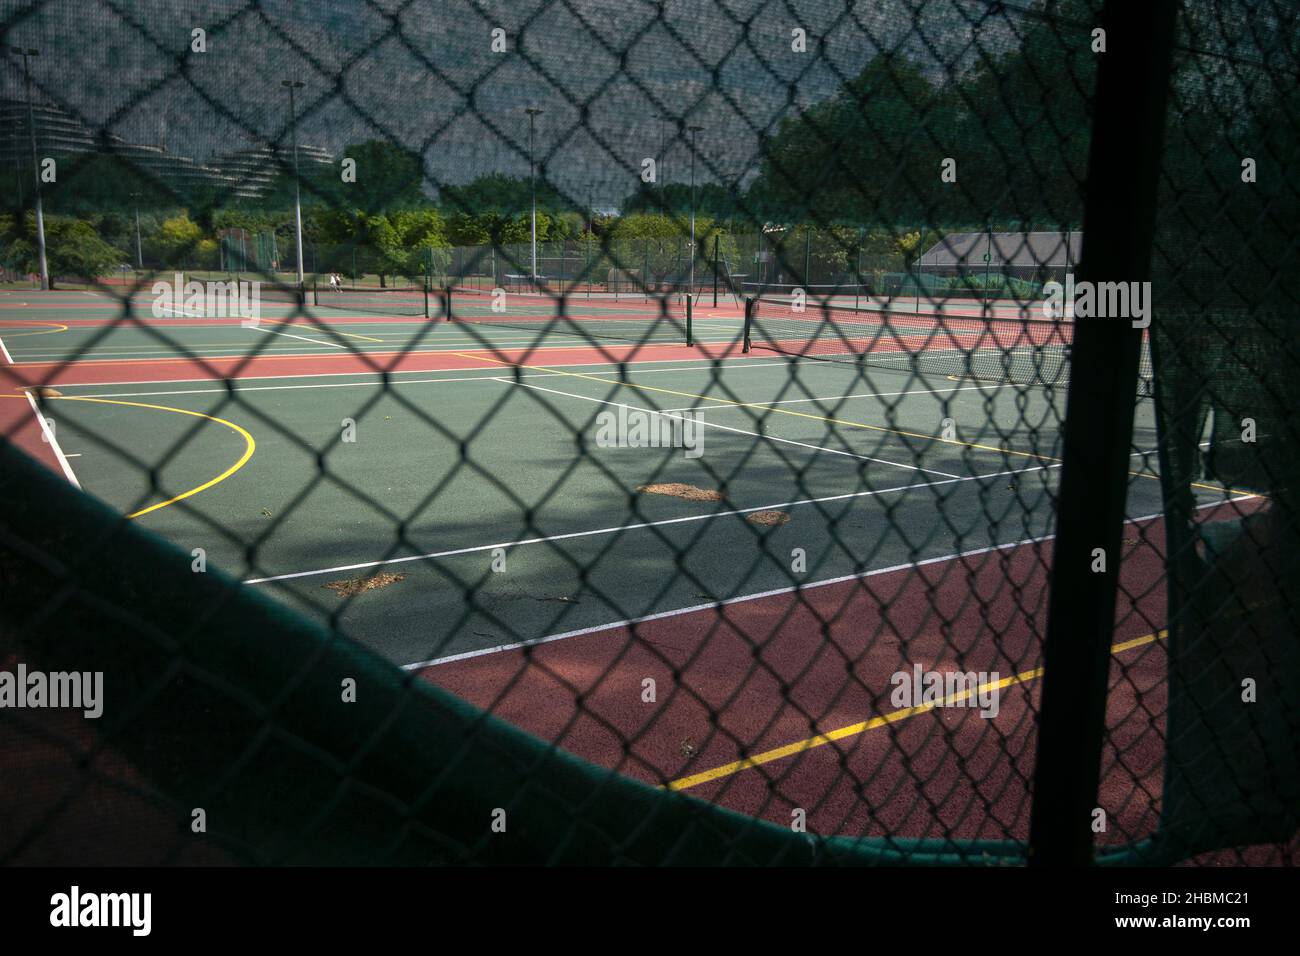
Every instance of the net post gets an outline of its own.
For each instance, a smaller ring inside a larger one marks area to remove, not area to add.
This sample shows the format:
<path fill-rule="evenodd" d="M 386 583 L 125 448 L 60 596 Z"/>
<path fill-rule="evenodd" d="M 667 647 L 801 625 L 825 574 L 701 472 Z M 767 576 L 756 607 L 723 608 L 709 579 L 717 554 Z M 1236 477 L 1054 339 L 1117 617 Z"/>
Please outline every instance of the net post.
<path fill-rule="evenodd" d="M 424 317 L 427 319 L 431 318 L 429 289 L 430 283 L 426 280 L 422 285 L 423 311 Z"/>
<path fill-rule="evenodd" d="M 751 330 L 753 318 L 754 305 L 755 299 L 750 296 L 744 296 L 744 318 L 742 342 L 742 354 L 748 354 L 751 350 Z"/>
<path fill-rule="evenodd" d="M 316 280 L 313 280 L 312 287 L 312 299 L 313 305 L 319 306 L 320 305 L 318 288 Z"/>
<path fill-rule="evenodd" d="M 688 292 L 686 300 L 686 343 L 688 347 L 693 347 L 693 298 Z"/>
<path fill-rule="evenodd" d="M 715 233 L 713 268 L 713 306 L 716 308 L 718 304 L 718 278 L 720 243 L 720 234 Z"/>

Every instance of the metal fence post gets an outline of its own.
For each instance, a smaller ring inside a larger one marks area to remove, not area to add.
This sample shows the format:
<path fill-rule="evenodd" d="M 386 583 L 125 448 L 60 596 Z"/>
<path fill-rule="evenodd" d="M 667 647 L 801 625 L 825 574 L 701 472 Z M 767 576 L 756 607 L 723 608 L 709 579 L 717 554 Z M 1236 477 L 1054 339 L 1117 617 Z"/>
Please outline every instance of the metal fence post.
<path fill-rule="evenodd" d="M 1030 865 L 1089 865 L 1093 859 L 1092 815 L 1097 801 L 1109 671 L 1142 331 L 1121 318 L 1075 320 L 1051 581 L 1029 847 Z M 1101 18 L 1108 50 L 1100 59 L 1088 169 L 1080 281 L 1143 281 L 1148 278 L 1175 15 L 1175 0 L 1107 0 Z M 1096 548 L 1105 555 L 1105 571 L 1093 572 Z"/>

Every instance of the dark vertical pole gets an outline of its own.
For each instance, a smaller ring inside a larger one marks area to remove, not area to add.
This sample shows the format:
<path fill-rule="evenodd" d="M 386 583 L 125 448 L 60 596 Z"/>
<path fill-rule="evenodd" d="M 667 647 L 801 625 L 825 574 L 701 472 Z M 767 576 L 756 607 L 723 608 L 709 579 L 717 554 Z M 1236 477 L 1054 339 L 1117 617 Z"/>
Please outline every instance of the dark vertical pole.
<path fill-rule="evenodd" d="M 713 306 L 716 308 L 718 304 L 718 278 L 720 247 L 720 234 L 715 233 L 715 239 L 713 261 Z"/>
<path fill-rule="evenodd" d="M 37 144 L 29 60 L 38 54 L 38 50 L 15 48 L 11 51 L 22 57 L 24 77 L 31 156 L 34 178 L 34 208 L 39 272 L 42 290 L 50 290 L 51 284 L 48 267 L 41 187 L 41 172 L 37 152 Z"/>
<path fill-rule="evenodd" d="M 686 301 L 686 343 L 688 347 L 693 347 L 693 297 L 688 295 Z"/>
<path fill-rule="evenodd" d="M 854 278 L 855 298 L 854 306 L 855 310 L 859 308 L 859 297 L 861 286 L 863 282 L 862 273 L 863 234 L 865 230 L 860 229 L 856 253 L 856 262 Z"/>
<path fill-rule="evenodd" d="M 742 353 L 747 354 L 751 351 L 751 329 L 753 317 L 755 298 L 747 295 L 744 299 L 744 318 L 742 344 Z"/>
<path fill-rule="evenodd" d="M 991 253 L 992 249 L 991 242 L 992 233 L 990 229 L 987 237 L 985 259 L 985 285 L 984 289 L 983 300 L 987 309 L 990 305 L 991 299 L 989 295 L 989 283 L 991 263 Z"/>
<path fill-rule="evenodd" d="M 1093 861 L 1092 815 L 1097 802 L 1108 678 L 1142 332 L 1121 318 L 1075 320 L 1051 581 L 1028 862 L 1037 866 L 1088 865 Z M 1176 0 L 1107 0 L 1101 18 L 1108 50 L 1100 56 L 1084 211 L 1084 237 L 1080 281 L 1143 281 L 1148 279 Z M 1095 548 L 1105 555 L 1105 571 L 1093 572 Z"/>

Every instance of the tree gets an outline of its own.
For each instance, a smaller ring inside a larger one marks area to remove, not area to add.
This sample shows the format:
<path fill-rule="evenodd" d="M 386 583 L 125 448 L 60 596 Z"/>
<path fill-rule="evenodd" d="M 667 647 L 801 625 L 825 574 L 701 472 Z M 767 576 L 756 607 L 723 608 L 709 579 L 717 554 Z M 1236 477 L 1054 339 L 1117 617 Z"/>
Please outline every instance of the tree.
<path fill-rule="evenodd" d="M 189 218 L 188 213 L 182 210 L 178 215 L 164 220 L 150 239 L 149 247 L 150 255 L 161 263 L 167 266 L 181 266 L 193 261 L 193 254 L 203 235 L 200 226 Z"/>
<path fill-rule="evenodd" d="M 442 189 L 441 209 L 450 217 L 460 213 L 472 215 L 495 213 L 509 217 L 530 213 L 532 206 L 532 184 L 529 178 L 518 178 L 492 173 L 460 186 L 447 186 Z M 536 197 L 538 210 L 577 210 L 576 206 L 546 179 L 538 178 L 536 182 Z"/>
<path fill-rule="evenodd" d="M 309 208 L 351 212 L 354 216 L 382 214 L 398 210 L 416 208 L 427 203 L 423 190 L 423 166 L 420 156 L 415 152 L 385 140 L 370 140 L 345 146 L 335 166 L 329 167 L 313 162 L 299 164 L 300 191 L 304 213 Z M 277 157 L 279 169 L 266 196 L 258 203 L 262 210 L 292 210 L 296 199 L 292 149 Z M 355 182 L 343 182 L 341 162 L 349 159 L 355 162 Z"/>
<path fill-rule="evenodd" d="M 691 187 L 689 183 L 673 182 L 659 186 L 647 185 L 630 195 L 622 204 L 623 213 L 650 212 L 689 215 L 692 204 Z M 712 182 L 696 182 L 694 205 L 697 215 L 707 215 L 713 218 L 728 218 L 738 213 L 736 194 L 726 186 Z"/>
<path fill-rule="evenodd" d="M 45 219 L 47 261 L 52 280 L 56 277 L 70 277 L 91 280 L 113 273 L 124 258 L 122 251 L 103 241 L 87 221 L 52 216 Z M 39 271 L 38 254 L 34 234 L 34 217 L 28 217 L 31 222 L 23 235 L 10 242 L 8 257 L 21 272 L 34 273 Z"/>

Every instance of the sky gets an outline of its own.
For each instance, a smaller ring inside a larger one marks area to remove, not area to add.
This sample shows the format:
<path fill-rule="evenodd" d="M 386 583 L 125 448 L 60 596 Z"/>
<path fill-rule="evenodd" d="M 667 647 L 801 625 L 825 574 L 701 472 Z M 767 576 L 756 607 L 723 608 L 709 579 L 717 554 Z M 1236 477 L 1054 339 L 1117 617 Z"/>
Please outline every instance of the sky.
<path fill-rule="evenodd" d="M 691 175 L 686 126 L 699 125 L 696 173 L 700 181 L 747 182 L 756 172 L 759 137 L 799 109 L 828 98 L 876 56 L 888 51 L 908 57 L 937 78 L 1013 41 L 1014 19 L 976 0 L 837 2 L 830 0 L 514 0 L 508 3 L 461 0 L 286 0 L 209 2 L 146 0 L 0 0 L 2 43 L 41 49 L 32 69 L 38 98 L 63 106 L 94 128 L 200 159 L 239 149 L 289 140 L 289 104 L 284 78 L 305 84 L 298 95 L 299 139 L 341 156 L 346 144 L 381 137 L 421 154 L 429 192 L 494 172 L 524 177 L 529 172 L 527 106 L 537 106 L 536 149 L 540 172 L 578 202 L 612 206 L 638 187 L 642 158 L 658 156 L 665 138 L 662 179 L 684 183 Z M 20 76 L 11 65 L 0 77 L 0 96 L 20 94 Z M 190 50 L 195 27 L 206 31 L 206 53 Z M 492 51 L 492 30 L 505 30 L 506 53 Z M 794 29 L 806 31 L 807 51 L 792 50 Z"/>

